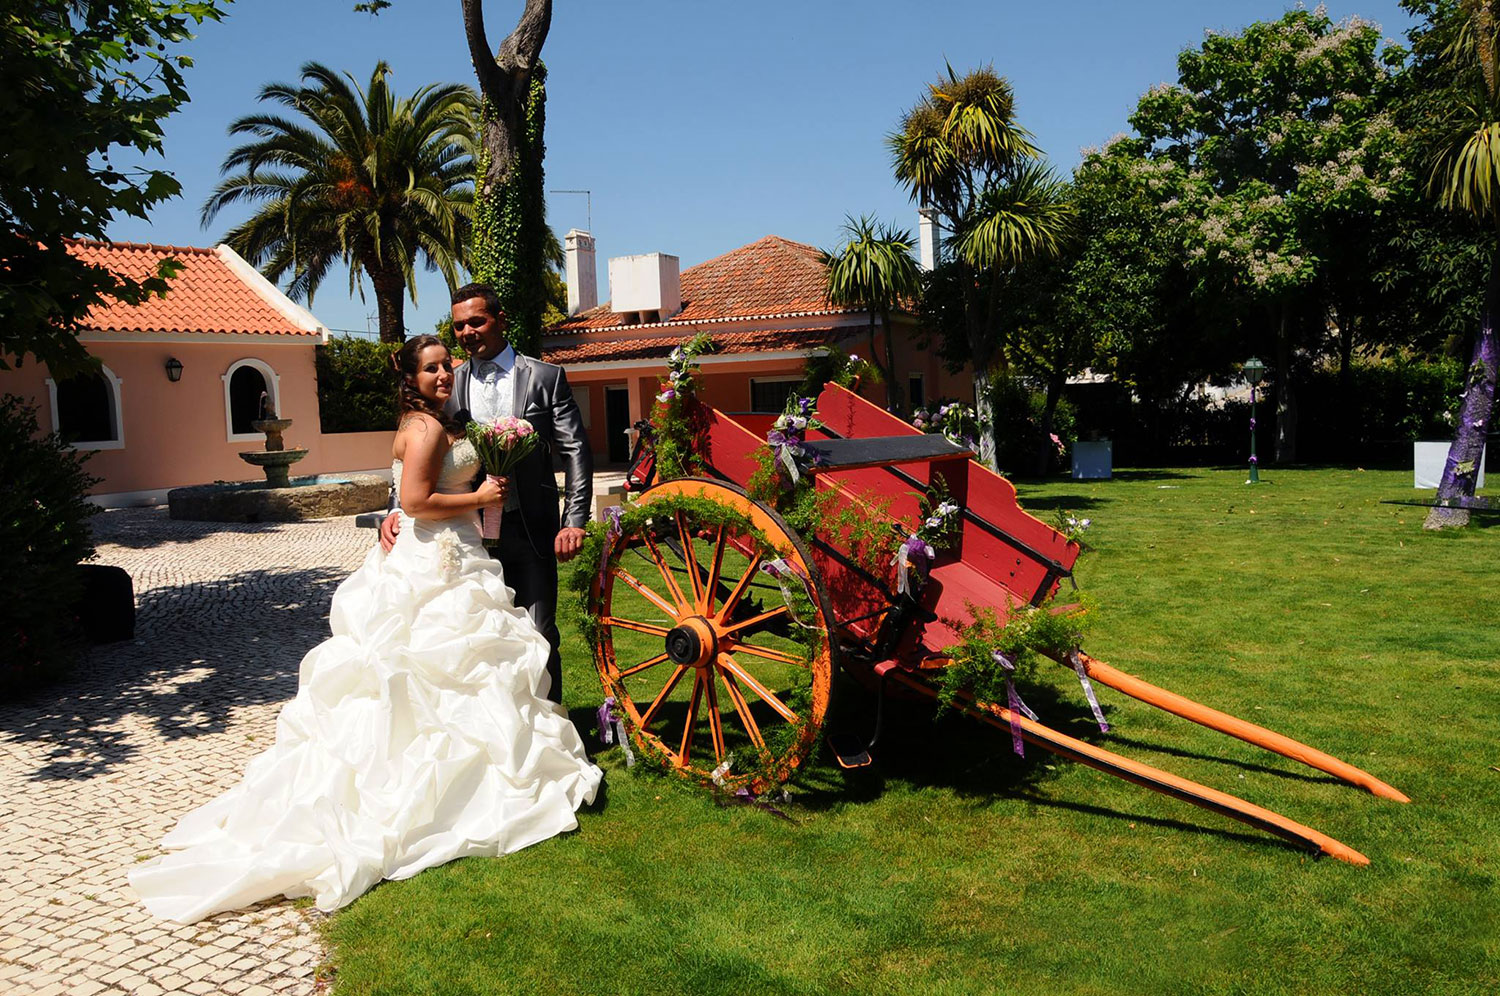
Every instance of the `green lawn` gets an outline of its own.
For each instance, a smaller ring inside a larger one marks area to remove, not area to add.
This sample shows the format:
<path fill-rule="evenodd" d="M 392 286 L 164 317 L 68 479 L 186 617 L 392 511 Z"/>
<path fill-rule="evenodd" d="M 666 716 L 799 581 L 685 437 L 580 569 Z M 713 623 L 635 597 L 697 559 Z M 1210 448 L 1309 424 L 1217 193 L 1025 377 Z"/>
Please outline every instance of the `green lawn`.
<path fill-rule="evenodd" d="M 701 790 L 662 777 L 626 772 L 618 748 L 602 750 L 608 793 L 582 817 L 581 831 L 499 860 L 468 859 L 378 888 L 327 922 L 338 994 L 517 993 L 1248 993 L 1493 993 L 1500 989 L 1500 714 L 1500 526 L 1424 535 L 1421 509 L 1378 503 L 1412 495 L 1409 473 L 1270 469 L 1258 489 L 1244 486 L 1244 471 L 1135 471 L 1111 481 L 1023 484 L 1022 503 L 1045 519 L 1066 508 L 1094 518 L 1077 576 L 1101 606 L 1087 649 L 1115 666 L 1348 759 L 1412 796 L 1407 806 L 1380 800 L 1291 762 L 1102 689 L 1113 732 L 1099 735 L 1072 675 L 1056 668 L 1030 702 L 1046 723 L 1275 810 L 1334 836 L 1372 858 L 1367 869 L 1312 858 L 1240 825 L 1032 749 L 1020 761 L 1002 732 L 912 706 L 895 708 L 874 767 L 849 775 L 821 756 L 782 806 L 794 824 L 752 807 L 722 807 Z M 566 630 L 567 702 L 585 733 L 600 695 L 587 648 Z M 861 692 L 840 681 L 832 727 L 865 729 L 871 716 Z"/>

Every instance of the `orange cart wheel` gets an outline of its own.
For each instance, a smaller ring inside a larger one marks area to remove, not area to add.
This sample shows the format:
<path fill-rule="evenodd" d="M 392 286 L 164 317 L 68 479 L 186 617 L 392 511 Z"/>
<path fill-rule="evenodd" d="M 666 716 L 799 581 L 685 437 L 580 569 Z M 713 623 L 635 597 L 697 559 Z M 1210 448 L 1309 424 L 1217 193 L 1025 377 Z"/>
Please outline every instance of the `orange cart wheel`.
<path fill-rule="evenodd" d="M 595 657 L 605 688 L 628 718 L 633 740 L 643 754 L 698 780 L 760 792 L 789 778 L 816 744 L 828 706 L 834 665 L 828 600 L 805 546 L 780 516 L 730 484 L 702 479 L 682 479 L 659 484 L 642 493 L 635 506 L 662 508 L 662 514 L 639 519 L 611 538 L 603 552 L 605 567 L 593 589 L 593 606 L 600 624 Z M 729 525 L 691 505 L 706 499 L 733 512 L 743 523 Z"/>

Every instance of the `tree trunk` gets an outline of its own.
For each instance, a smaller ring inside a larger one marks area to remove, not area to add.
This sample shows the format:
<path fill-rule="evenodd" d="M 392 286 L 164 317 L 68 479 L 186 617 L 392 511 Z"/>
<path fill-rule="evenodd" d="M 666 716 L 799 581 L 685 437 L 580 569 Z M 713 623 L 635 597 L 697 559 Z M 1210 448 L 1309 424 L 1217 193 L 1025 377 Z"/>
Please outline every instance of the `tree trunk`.
<path fill-rule="evenodd" d="M 1276 386 L 1277 414 L 1274 460 L 1278 465 L 1296 462 L 1297 407 L 1292 375 L 1292 351 L 1287 318 L 1288 305 L 1283 303 L 1277 306 L 1278 320 L 1276 347 L 1277 355 Z"/>
<path fill-rule="evenodd" d="M 1037 474 L 1044 477 L 1051 468 L 1051 462 L 1056 451 L 1056 446 L 1052 440 L 1055 413 L 1066 378 L 1054 370 L 1047 379 L 1044 408 L 1042 415 L 1041 434 L 1037 454 Z"/>
<path fill-rule="evenodd" d="M 1500 310 L 1500 253 L 1492 261 L 1481 325 L 1475 343 L 1454 440 L 1450 448 L 1437 494 L 1438 500 L 1474 496 L 1478 473 L 1495 404 L 1497 377 L 1500 372 L 1500 337 L 1496 328 L 1496 320 Z M 1425 530 L 1466 526 L 1471 515 L 1466 509 L 1434 507 L 1424 522 Z"/>
<path fill-rule="evenodd" d="M 883 310 L 881 317 L 885 333 L 885 363 L 887 371 L 886 389 L 887 409 L 894 414 L 899 412 L 900 404 L 900 393 L 897 383 L 890 314 Z"/>
<path fill-rule="evenodd" d="M 389 272 L 371 271 L 370 275 L 377 304 L 380 341 L 384 343 L 403 343 L 406 337 L 404 318 L 405 283 L 399 271 Z"/>
<path fill-rule="evenodd" d="M 993 388 L 989 366 L 975 362 L 974 370 L 975 408 L 979 425 L 979 459 L 985 466 L 996 470 L 996 458 L 997 444 L 992 401 Z"/>
<path fill-rule="evenodd" d="M 521 130 L 531 73 L 536 66 L 549 29 L 552 9 L 551 0 L 528 0 L 516 28 L 493 54 L 489 46 L 483 17 L 482 0 L 461 0 L 466 36 L 481 92 L 488 105 L 482 140 L 488 163 L 486 175 L 479 180 L 477 196 L 483 198 L 495 197 L 497 188 L 507 182 L 514 161 L 522 143 Z"/>

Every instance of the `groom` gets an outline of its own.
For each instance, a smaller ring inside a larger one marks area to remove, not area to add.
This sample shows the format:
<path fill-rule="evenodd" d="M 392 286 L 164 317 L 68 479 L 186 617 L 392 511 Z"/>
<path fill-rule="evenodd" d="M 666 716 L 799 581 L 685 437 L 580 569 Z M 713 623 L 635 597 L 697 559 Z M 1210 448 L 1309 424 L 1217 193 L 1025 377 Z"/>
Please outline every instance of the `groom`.
<path fill-rule="evenodd" d="M 515 604 L 525 609 L 550 645 L 548 698 L 561 703 L 561 667 L 556 617 L 558 564 L 574 557 L 582 546 L 592 490 L 592 456 L 581 415 L 562 367 L 518 354 L 507 341 L 507 324 L 497 293 L 487 284 L 470 283 L 452 294 L 452 328 L 470 358 L 454 372 L 454 388 L 444 411 L 461 421 L 489 422 L 500 416 L 515 415 L 531 421 L 542 443 L 513 471 L 511 492 L 502 515 L 499 546 L 494 554 L 503 566 L 505 582 L 515 590 Z M 565 505 L 560 522 L 552 455 L 556 451 L 565 471 Z M 400 528 L 398 515 L 388 515 L 381 527 L 381 543 L 388 551 Z"/>

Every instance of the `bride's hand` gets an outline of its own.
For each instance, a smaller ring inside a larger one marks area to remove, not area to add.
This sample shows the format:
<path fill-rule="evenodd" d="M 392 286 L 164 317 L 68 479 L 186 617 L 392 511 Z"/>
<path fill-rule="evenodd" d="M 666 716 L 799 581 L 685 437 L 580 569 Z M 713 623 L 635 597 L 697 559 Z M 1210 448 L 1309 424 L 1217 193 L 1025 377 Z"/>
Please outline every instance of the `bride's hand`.
<path fill-rule="evenodd" d="M 494 479 L 487 477 L 475 491 L 479 507 L 496 506 L 503 505 L 508 495 L 509 482 L 507 478 Z"/>

